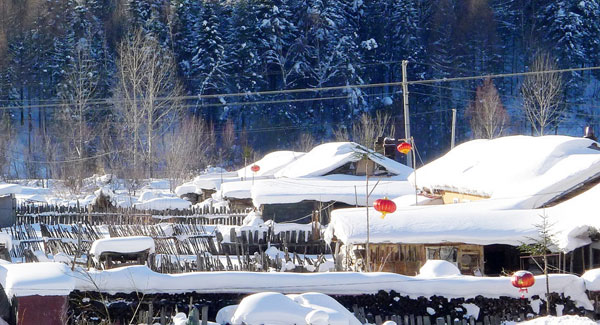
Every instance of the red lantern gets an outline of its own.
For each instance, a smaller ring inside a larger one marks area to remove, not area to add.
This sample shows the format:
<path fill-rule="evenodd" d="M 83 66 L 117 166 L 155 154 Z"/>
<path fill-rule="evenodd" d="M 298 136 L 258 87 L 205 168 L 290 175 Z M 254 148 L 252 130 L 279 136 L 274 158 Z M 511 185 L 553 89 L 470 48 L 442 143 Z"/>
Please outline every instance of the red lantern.
<path fill-rule="evenodd" d="M 397 145 L 397 149 L 400 153 L 404 154 L 408 154 L 412 149 L 412 145 L 410 143 L 406 142 L 403 142 Z"/>
<path fill-rule="evenodd" d="M 535 281 L 534 275 L 530 272 L 521 270 L 514 273 L 511 279 L 511 282 L 514 287 L 519 288 L 519 292 L 521 293 L 521 297 L 523 300 L 524 296 L 524 293 L 528 292 L 527 288 L 528 288 L 534 285 Z"/>
<path fill-rule="evenodd" d="M 259 166 L 255 164 L 256 165 L 252 165 L 251 167 L 251 171 L 255 173 L 259 171 L 260 170 L 260 166 Z"/>
<path fill-rule="evenodd" d="M 383 219 L 387 213 L 392 213 L 396 211 L 396 205 L 393 201 L 386 198 L 382 199 L 379 199 L 374 202 L 374 209 L 377 211 L 382 213 L 381 218 Z"/>

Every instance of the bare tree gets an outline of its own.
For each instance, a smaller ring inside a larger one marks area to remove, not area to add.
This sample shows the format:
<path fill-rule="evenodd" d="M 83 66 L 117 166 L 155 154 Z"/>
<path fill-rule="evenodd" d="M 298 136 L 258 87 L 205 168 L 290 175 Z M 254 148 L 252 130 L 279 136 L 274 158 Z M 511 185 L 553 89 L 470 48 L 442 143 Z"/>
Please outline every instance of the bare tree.
<path fill-rule="evenodd" d="M 218 149 L 218 163 L 223 165 L 229 162 L 234 163 L 235 154 L 236 150 L 236 143 L 235 126 L 232 120 L 227 120 L 223 127 L 222 131 L 220 133 L 220 145 Z"/>
<path fill-rule="evenodd" d="M 473 134 L 475 138 L 484 138 L 491 139 L 502 135 L 509 120 L 509 117 L 502 103 L 498 92 L 491 79 L 487 78 L 476 90 L 475 101 L 470 104 L 467 109 L 467 114 L 470 118 L 470 123 Z"/>
<path fill-rule="evenodd" d="M 557 126 L 560 120 L 563 107 L 560 103 L 563 85 L 561 77 L 559 73 L 536 73 L 531 75 L 526 76 L 521 89 L 523 97 L 523 110 L 532 127 L 532 131 L 539 135 L 543 135 L 546 128 L 552 125 Z M 557 66 L 554 59 L 548 53 L 539 53 L 534 60 L 531 69 L 532 72 L 540 72 L 552 70 L 556 70 Z"/>
<path fill-rule="evenodd" d="M 333 135 L 335 141 L 338 142 L 346 142 L 350 140 L 350 136 L 346 127 L 344 126 L 334 130 Z"/>
<path fill-rule="evenodd" d="M 61 177 L 67 180 L 73 191 L 77 192 L 82 183 L 83 178 L 89 173 L 91 159 L 87 159 L 90 155 L 90 146 L 96 135 L 90 124 L 92 106 L 91 102 L 95 96 L 99 80 L 97 72 L 99 67 L 91 57 L 89 45 L 83 38 L 77 45 L 64 81 L 59 86 L 58 92 L 64 105 L 64 109 L 60 111 L 58 123 L 55 124 L 55 132 L 62 145 L 63 158 L 69 161 L 62 169 Z"/>
<path fill-rule="evenodd" d="M 392 121 L 391 115 L 377 111 L 375 118 L 371 117 L 366 113 L 362 114 L 359 122 L 354 124 L 352 130 L 352 140 L 368 148 L 372 148 L 376 139 L 381 136 L 388 135 L 393 136 L 395 133 L 395 127 Z"/>
<path fill-rule="evenodd" d="M 210 155 L 213 152 L 215 144 L 214 133 L 211 126 L 200 118 L 192 117 L 181 121 L 169 132 L 164 137 L 164 161 L 165 169 L 169 178 L 171 190 L 181 183 L 181 181 L 198 172 L 212 162 Z"/>
<path fill-rule="evenodd" d="M 315 138 L 309 133 L 302 133 L 296 147 L 299 151 L 303 152 L 307 152 L 313 149 L 316 145 L 317 144 Z"/>
<path fill-rule="evenodd" d="M 137 31 L 121 43 L 118 50 L 119 57 L 117 69 L 119 83 L 114 92 L 115 98 L 115 107 L 119 110 L 119 114 L 123 121 L 125 126 L 122 130 L 123 132 L 123 139 L 131 137 L 130 146 L 131 144 L 132 169 L 138 169 L 140 140 L 143 112 L 139 102 L 143 95 L 143 78 L 145 66 L 145 55 L 142 48 L 145 41 L 141 32 Z"/>
<path fill-rule="evenodd" d="M 181 106 L 177 99 L 181 92 L 176 80 L 173 55 L 167 51 L 163 50 L 157 40 L 137 30 L 127 39 L 120 44 L 119 51 L 118 71 L 119 85 L 116 90 L 118 107 L 122 118 L 126 126 L 126 134 L 131 137 L 133 168 L 139 168 L 140 158 L 144 158 L 149 175 L 152 177 L 155 160 L 154 140 L 161 130 L 167 130 L 169 125 L 180 114 Z"/>
<path fill-rule="evenodd" d="M 2 180 L 7 180 L 9 176 L 10 164 L 12 156 L 10 153 L 10 149 L 13 143 L 15 136 L 15 132 L 10 114 L 9 110 L 3 110 L 0 114 L 0 152 L 5 153 L 0 156 L 0 176 Z"/>

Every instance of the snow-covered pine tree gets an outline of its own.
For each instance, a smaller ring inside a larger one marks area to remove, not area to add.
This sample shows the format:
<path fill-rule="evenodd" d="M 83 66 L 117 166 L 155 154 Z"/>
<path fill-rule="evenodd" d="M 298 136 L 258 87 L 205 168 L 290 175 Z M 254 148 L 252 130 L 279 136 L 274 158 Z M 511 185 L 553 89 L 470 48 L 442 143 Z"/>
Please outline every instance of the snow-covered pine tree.
<path fill-rule="evenodd" d="M 180 72 L 183 77 L 184 84 L 188 92 L 192 92 L 194 83 L 192 77 L 191 61 L 198 49 L 202 32 L 201 16 L 202 12 L 202 3 L 198 1 L 188 0 L 172 0 L 171 5 L 172 16 L 171 21 L 173 36 L 173 43 L 176 50 L 176 56 Z"/>
<path fill-rule="evenodd" d="M 198 46 L 195 54 L 190 61 L 190 76 L 193 81 L 193 93 L 199 95 L 215 94 L 225 92 L 226 66 L 224 47 L 224 41 L 221 34 L 219 23 L 220 21 L 219 16 L 220 6 L 217 1 L 207 1 L 204 6 L 200 21 L 200 31 L 198 39 Z M 213 122 L 220 117 L 222 109 L 213 107 L 201 109 Z M 200 104 L 219 103 L 219 99 L 201 99 Z"/>
<path fill-rule="evenodd" d="M 232 12 L 231 24 L 229 25 L 226 37 L 225 54 L 227 81 L 229 91 L 237 93 L 249 93 L 266 89 L 266 77 L 264 73 L 265 64 L 262 60 L 263 44 L 260 40 L 264 40 L 265 35 L 261 29 L 261 24 L 266 20 L 272 4 L 268 1 L 252 0 L 242 0 L 235 3 Z M 257 109 L 255 105 L 249 106 L 242 104 L 234 106 L 228 106 L 227 117 L 231 118 L 242 125 L 246 125 L 252 117 L 253 112 Z M 236 98 L 235 102 L 244 102 L 257 99 L 257 96 L 246 95 Z"/>

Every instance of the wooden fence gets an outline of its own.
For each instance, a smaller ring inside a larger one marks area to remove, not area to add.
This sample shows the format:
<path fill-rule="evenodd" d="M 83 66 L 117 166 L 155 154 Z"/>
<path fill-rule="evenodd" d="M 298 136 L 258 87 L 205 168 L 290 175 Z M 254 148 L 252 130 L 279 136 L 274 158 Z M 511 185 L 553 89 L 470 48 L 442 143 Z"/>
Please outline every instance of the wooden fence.
<path fill-rule="evenodd" d="M 40 256 L 33 254 L 38 251 L 54 255 L 62 252 L 72 257 L 86 254 L 94 241 L 101 238 L 104 230 L 111 237 L 148 236 L 154 239 L 157 257 L 148 265 L 155 271 L 165 273 L 176 273 L 196 271 L 267 271 L 274 268 L 280 270 L 286 262 L 291 261 L 298 266 L 298 272 L 316 270 L 326 260 L 322 255 L 331 252 L 320 236 L 320 231 L 315 234 L 309 231 L 288 231 L 277 233 L 270 227 L 263 231 L 240 230 L 236 227 L 230 227 L 230 241 L 225 241 L 223 235 L 215 228 L 206 229 L 203 223 L 170 223 L 172 232 L 165 234 L 164 225 L 144 223 L 118 224 L 94 224 L 85 219 L 80 224 L 52 224 L 38 223 L 39 231 L 35 230 L 32 224 L 26 223 L 18 224 L 6 230 L 18 244 L 13 247 L 10 254 L 14 258 L 21 258 L 27 261 L 39 261 Z M 264 253 L 272 245 L 286 254 L 277 258 L 271 258 Z M 307 254 L 316 255 L 310 259 Z"/>
<path fill-rule="evenodd" d="M 16 212 L 16 224 L 24 224 L 43 223 L 48 225 L 86 223 L 93 225 L 154 224 L 163 222 L 208 225 L 241 225 L 243 219 L 249 211 L 245 210 L 236 210 L 230 211 L 224 208 L 204 207 L 200 208 L 194 207 L 189 209 L 163 210 L 140 210 L 132 208 L 121 208 L 105 209 L 105 211 L 95 211 L 79 206 L 70 207 L 50 205 L 36 205 L 24 204 L 17 207 Z"/>

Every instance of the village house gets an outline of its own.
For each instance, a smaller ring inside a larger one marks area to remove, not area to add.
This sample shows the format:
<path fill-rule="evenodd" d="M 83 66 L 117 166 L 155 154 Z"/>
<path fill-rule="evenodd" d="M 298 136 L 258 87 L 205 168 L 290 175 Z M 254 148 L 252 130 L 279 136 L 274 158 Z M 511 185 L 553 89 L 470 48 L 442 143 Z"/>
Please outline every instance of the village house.
<path fill-rule="evenodd" d="M 276 151 L 266 155 L 261 159 L 238 170 L 233 172 L 228 172 L 220 168 L 210 168 L 203 174 L 196 177 L 190 182 L 184 183 L 176 188 L 175 192 L 179 197 L 184 198 L 195 204 L 209 199 L 220 189 L 223 184 L 231 182 L 242 182 L 246 180 L 256 180 L 260 179 L 273 178 L 275 173 L 288 164 L 303 156 L 304 152 L 284 151 Z M 250 199 L 240 203 L 239 205 L 231 208 L 242 208 L 251 205 Z M 258 166 L 257 170 L 253 171 L 253 166 Z"/>
<path fill-rule="evenodd" d="M 406 181 L 412 169 L 381 154 L 352 142 L 336 142 L 319 145 L 298 159 L 286 165 L 274 174 L 274 178 L 225 183 L 217 194 L 222 199 L 229 201 L 233 207 L 249 202 L 247 206 L 259 209 L 262 213 L 263 218 L 281 221 L 307 222 L 312 220 L 327 223 L 331 209 L 358 206 L 364 206 L 379 198 L 394 197 L 415 192 L 415 188 Z M 369 199 L 367 203 L 367 174 L 369 179 L 368 184 Z"/>
<path fill-rule="evenodd" d="M 366 228 L 366 208 L 333 210 L 325 238 L 336 247 L 336 262 L 338 270 L 364 270 L 368 242 L 371 269 L 412 275 L 429 259 L 444 259 L 456 264 L 463 274 L 480 275 L 492 275 L 527 267 L 532 258 L 523 258 L 517 247 L 539 237 L 539 225 L 543 216 L 547 217 L 556 237 L 556 253 L 552 258 L 557 270 L 582 273 L 586 269 L 599 265 L 600 251 L 596 242 L 600 222 L 597 217 L 596 201 L 600 192 L 600 152 L 594 140 L 561 136 L 530 137 L 516 136 L 490 140 L 476 140 L 460 145 L 446 155 L 415 171 L 408 179 L 414 182 L 416 173 L 417 187 L 429 197 L 420 196 L 418 206 L 413 195 L 394 199 L 398 209 L 381 220 L 378 212 L 370 208 L 370 230 Z M 461 203 L 440 205 L 430 204 L 441 199 L 446 203 Z"/>

